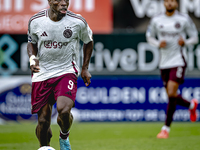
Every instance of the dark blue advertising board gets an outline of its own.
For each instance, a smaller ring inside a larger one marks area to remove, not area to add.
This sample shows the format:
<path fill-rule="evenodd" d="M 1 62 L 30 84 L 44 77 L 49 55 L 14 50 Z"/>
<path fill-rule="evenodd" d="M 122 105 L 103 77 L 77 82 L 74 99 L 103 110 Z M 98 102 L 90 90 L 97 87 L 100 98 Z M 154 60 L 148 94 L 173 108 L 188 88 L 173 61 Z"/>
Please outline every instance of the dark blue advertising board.
<path fill-rule="evenodd" d="M 75 104 L 75 106 L 72 110 L 75 120 L 84 122 L 89 121 L 128 121 L 165 121 L 165 113 L 168 101 L 165 89 L 159 76 L 93 76 L 91 80 L 91 85 L 87 88 L 80 76 L 78 79 L 78 86 Z M 0 78 L 0 119 L 9 120 L 14 120 L 18 121 L 23 120 L 37 120 L 36 115 L 31 115 L 31 80 L 30 76 L 21 76 L 17 77 Z M 186 78 L 185 83 L 181 85 L 178 92 L 186 99 L 190 101 L 191 99 L 196 98 L 200 102 L 200 78 Z M 174 115 L 174 121 L 189 121 L 190 118 L 188 109 L 177 105 L 177 109 Z M 52 117 L 56 124 L 57 115 L 56 106 L 54 106 Z M 197 111 L 198 115 L 198 122 L 199 120 L 199 111 L 200 107 L 199 106 Z"/>
<path fill-rule="evenodd" d="M 31 112 L 31 76 L 12 76 L 10 77 L 0 77 L 0 124 L 2 122 L 11 120 L 16 121 L 28 120 L 33 121 L 37 121 L 37 115 L 32 115 Z M 57 116 L 57 112 L 54 105 L 52 112 L 52 118 Z"/>
<path fill-rule="evenodd" d="M 75 109 L 76 114 L 78 114 L 78 120 L 81 121 L 165 121 L 165 113 L 168 101 L 166 93 L 161 80 L 159 76 L 97 76 L 92 78 L 91 87 L 85 87 L 83 81 L 78 81 L 78 89 L 76 98 Z M 200 100 L 200 79 L 194 78 L 187 78 L 184 84 L 180 86 L 179 92 L 183 97 L 189 101 L 195 97 L 196 99 Z M 181 106 L 177 106 L 177 109 L 174 115 L 174 121 L 189 121 L 189 113 L 188 109 Z"/>

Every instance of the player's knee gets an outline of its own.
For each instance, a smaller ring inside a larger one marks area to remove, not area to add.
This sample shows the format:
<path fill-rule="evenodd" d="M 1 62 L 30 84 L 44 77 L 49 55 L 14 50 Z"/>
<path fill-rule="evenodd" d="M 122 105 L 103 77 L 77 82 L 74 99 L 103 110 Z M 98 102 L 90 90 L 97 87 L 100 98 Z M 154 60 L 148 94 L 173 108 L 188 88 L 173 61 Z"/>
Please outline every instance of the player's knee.
<path fill-rule="evenodd" d="M 177 93 L 171 90 L 168 90 L 167 93 L 168 97 L 171 98 L 178 96 L 177 95 Z"/>
<path fill-rule="evenodd" d="M 57 104 L 57 110 L 59 114 L 65 114 L 70 115 L 71 109 L 72 108 L 70 104 L 66 104 L 64 105 L 60 105 L 58 106 Z"/>
<path fill-rule="evenodd" d="M 44 118 L 39 118 L 38 120 L 38 124 L 41 128 L 48 129 L 50 126 L 50 121 L 49 121 Z"/>
<path fill-rule="evenodd" d="M 58 113 L 60 117 L 65 116 L 69 117 L 70 116 L 71 108 L 67 106 L 66 107 L 59 109 L 58 108 Z"/>

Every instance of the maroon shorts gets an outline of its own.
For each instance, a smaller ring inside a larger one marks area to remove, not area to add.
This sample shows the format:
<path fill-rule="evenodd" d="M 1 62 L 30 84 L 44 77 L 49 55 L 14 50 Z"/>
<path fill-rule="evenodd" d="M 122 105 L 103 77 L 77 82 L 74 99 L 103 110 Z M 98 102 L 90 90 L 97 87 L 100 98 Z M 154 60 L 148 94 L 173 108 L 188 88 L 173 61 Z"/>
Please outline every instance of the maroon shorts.
<path fill-rule="evenodd" d="M 44 81 L 38 82 L 33 82 L 32 85 L 32 93 L 31 98 L 32 110 L 32 114 L 37 113 L 42 107 L 48 103 L 54 104 L 59 96 L 65 96 L 75 101 L 77 89 L 77 78 L 74 74 L 70 73 L 69 74 L 65 74 L 61 76 L 52 78 Z"/>
<path fill-rule="evenodd" d="M 170 80 L 177 82 L 178 84 L 182 84 L 184 82 L 184 78 L 185 72 L 186 67 L 174 67 L 176 68 L 163 69 L 159 70 L 161 71 L 161 75 L 163 82 L 163 83 L 165 87 L 167 86 L 167 82 Z"/>

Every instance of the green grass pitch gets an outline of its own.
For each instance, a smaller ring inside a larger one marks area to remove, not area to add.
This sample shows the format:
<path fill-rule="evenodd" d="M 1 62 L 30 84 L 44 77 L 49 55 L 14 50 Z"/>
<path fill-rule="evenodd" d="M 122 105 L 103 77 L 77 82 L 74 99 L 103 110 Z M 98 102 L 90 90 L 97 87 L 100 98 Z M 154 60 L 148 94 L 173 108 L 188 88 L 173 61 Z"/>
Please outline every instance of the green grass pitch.
<path fill-rule="evenodd" d="M 75 122 L 71 129 L 70 137 L 70 141 L 72 146 L 72 150 L 200 150 L 200 122 L 194 123 L 189 123 L 181 122 L 183 123 L 173 122 L 171 130 L 169 139 L 157 139 L 156 136 L 160 130 L 163 123 L 145 123 L 129 122 L 115 123 L 117 122 L 109 123 L 79 123 Z M 36 138 L 35 132 L 36 123 L 25 123 L 9 123 L 4 125 L 0 125 L 0 150 L 36 150 L 39 148 L 39 144 Z M 59 129 L 58 125 L 51 125 L 53 136 L 51 142 L 51 146 L 58 150 L 59 150 L 59 144 L 58 140 L 59 136 Z"/>

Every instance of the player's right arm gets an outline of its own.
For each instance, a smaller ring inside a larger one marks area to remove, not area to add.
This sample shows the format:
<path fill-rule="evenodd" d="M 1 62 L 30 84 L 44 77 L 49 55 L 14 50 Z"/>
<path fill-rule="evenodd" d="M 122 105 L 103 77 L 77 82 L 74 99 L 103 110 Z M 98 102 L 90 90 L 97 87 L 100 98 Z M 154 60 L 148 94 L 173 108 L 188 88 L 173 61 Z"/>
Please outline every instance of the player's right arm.
<path fill-rule="evenodd" d="M 37 58 L 36 60 L 37 53 L 38 51 L 37 44 L 38 43 L 34 44 L 30 42 L 28 42 L 27 47 L 27 51 L 29 58 L 30 64 L 30 68 L 32 72 L 39 72 L 40 68 L 39 67 L 39 62 Z"/>
<path fill-rule="evenodd" d="M 167 44 L 166 45 L 166 41 L 162 40 L 164 41 L 160 41 L 156 39 L 156 28 L 154 22 L 154 21 L 152 18 L 148 26 L 146 33 L 146 39 L 149 44 L 158 48 L 165 48 Z"/>
<path fill-rule="evenodd" d="M 38 51 L 37 45 L 38 39 L 37 35 L 34 33 L 34 29 L 35 29 L 34 25 L 31 21 L 31 19 L 30 19 L 28 27 L 28 38 L 27 51 L 29 58 L 30 64 L 30 68 L 32 72 L 39 72 L 40 68 L 39 67 L 39 62 L 37 58 L 36 60 L 36 58 Z"/>

